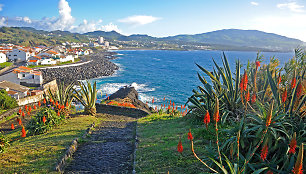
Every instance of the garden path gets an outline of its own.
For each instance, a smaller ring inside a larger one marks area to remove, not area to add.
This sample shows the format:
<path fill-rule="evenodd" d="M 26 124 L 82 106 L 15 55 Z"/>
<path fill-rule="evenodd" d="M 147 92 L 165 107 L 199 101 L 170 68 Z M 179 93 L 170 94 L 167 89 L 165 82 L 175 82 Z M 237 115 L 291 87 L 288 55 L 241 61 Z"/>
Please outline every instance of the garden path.
<path fill-rule="evenodd" d="M 72 157 L 72 160 L 65 169 L 65 173 L 71 174 L 74 173 L 132 173 L 133 169 L 133 162 L 135 145 L 136 125 L 136 119 L 131 117 L 120 115 L 101 114 L 97 114 L 98 117 L 102 117 L 103 119 L 100 124 L 98 124 L 92 134 L 86 139 L 84 141 L 77 150 Z"/>

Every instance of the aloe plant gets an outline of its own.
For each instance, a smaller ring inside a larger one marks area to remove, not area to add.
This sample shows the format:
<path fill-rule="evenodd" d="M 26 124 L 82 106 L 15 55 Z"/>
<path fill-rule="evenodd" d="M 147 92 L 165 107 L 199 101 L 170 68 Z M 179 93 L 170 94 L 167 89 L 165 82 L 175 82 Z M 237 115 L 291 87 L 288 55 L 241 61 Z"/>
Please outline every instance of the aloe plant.
<path fill-rule="evenodd" d="M 85 114 L 92 115 L 96 115 L 96 106 L 95 104 L 97 96 L 96 83 L 95 81 L 93 85 L 88 81 L 85 82 L 87 83 L 79 82 L 80 90 L 78 90 L 74 89 L 75 93 L 74 92 L 74 97 L 84 106 L 84 110 Z"/>

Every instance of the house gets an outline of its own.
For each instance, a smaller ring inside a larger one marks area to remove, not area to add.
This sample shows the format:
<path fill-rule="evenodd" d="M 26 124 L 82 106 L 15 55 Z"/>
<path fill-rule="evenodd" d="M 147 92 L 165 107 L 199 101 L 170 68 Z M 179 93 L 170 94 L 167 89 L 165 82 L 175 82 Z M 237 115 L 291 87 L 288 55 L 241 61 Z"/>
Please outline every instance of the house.
<path fill-rule="evenodd" d="M 12 61 L 24 61 L 26 62 L 31 55 L 31 53 L 25 50 L 21 49 L 13 49 L 11 52 L 7 53 L 7 58 Z"/>
<path fill-rule="evenodd" d="M 22 98 L 26 97 L 30 89 L 30 88 L 20 85 L 14 83 L 9 81 L 5 81 L 5 80 L 0 82 L 0 89 L 3 89 L 7 91 L 8 95 L 10 95 L 10 96 L 15 98 L 16 99 Z"/>
<path fill-rule="evenodd" d="M 67 55 L 65 56 L 61 56 L 60 58 L 60 62 L 68 62 L 69 61 L 74 62 L 74 56 L 72 55 Z"/>
<path fill-rule="evenodd" d="M 0 81 L 4 80 L 8 81 L 25 86 L 39 87 L 40 86 L 43 84 L 43 77 L 41 72 L 39 71 L 34 71 L 33 69 L 22 66 L 16 68 L 12 71 L 1 76 L 0 77 Z"/>
<path fill-rule="evenodd" d="M 28 60 L 28 65 L 35 65 L 36 66 L 40 64 L 40 60 Z"/>
<path fill-rule="evenodd" d="M 0 53 L 0 63 L 3 63 L 7 61 L 7 58 L 5 53 L 1 52 Z"/>
<path fill-rule="evenodd" d="M 39 54 L 37 55 L 39 56 L 43 56 L 44 55 L 50 57 L 59 57 L 61 54 L 57 52 L 50 50 Z"/>
<path fill-rule="evenodd" d="M 57 64 L 57 61 L 52 58 L 48 58 L 46 57 L 40 60 L 40 62 L 41 65 L 53 65 Z"/>

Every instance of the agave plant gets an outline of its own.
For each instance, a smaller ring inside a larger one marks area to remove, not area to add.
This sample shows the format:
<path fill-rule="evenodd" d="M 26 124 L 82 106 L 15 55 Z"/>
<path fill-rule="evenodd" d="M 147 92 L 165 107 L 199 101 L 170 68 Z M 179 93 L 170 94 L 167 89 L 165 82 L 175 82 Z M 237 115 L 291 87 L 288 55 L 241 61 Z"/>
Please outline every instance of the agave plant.
<path fill-rule="evenodd" d="M 74 97 L 84 106 L 84 110 L 85 114 L 91 115 L 95 115 L 96 113 L 96 106 L 95 104 L 97 96 L 96 83 L 95 81 L 93 85 L 88 81 L 85 82 L 87 83 L 79 82 L 80 90 L 78 90 L 74 89 L 75 93 L 74 92 Z"/>
<path fill-rule="evenodd" d="M 56 102 L 57 100 L 57 103 L 61 106 L 65 106 L 61 108 L 59 107 L 57 107 L 61 109 L 58 109 L 62 114 L 68 116 L 69 114 L 69 109 L 71 105 L 71 103 L 74 97 L 72 93 L 73 89 L 73 83 L 65 87 L 64 83 L 63 83 L 58 86 L 58 90 L 54 92 L 51 91 L 51 89 L 48 89 L 48 94 L 49 100 Z"/>

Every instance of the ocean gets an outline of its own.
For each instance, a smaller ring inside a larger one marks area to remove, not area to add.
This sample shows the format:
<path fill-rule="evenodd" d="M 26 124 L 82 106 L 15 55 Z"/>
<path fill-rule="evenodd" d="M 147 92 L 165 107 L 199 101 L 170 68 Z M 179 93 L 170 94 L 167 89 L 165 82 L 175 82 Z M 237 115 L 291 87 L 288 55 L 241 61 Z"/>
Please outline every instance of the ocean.
<path fill-rule="evenodd" d="M 220 65 L 222 65 L 222 51 L 175 51 L 153 50 L 121 50 L 115 52 L 119 53 L 118 58 L 112 61 L 120 67 L 118 71 L 113 76 L 94 79 L 97 83 L 98 95 L 98 100 L 106 98 L 106 94 L 109 95 L 117 91 L 121 87 L 128 85 L 133 85 L 138 92 L 140 100 L 147 102 L 150 104 L 154 96 L 155 103 L 158 107 L 162 103 L 164 97 L 168 100 L 172 101 L 179 105 L 187 103 L 188 97 L 192 95 L 192 90 L 197 88 L 202 83 L 198 80 L 197 73 L 198 72 L 202 73 L 195 63 L 196 63 L 211 71 L 213 70 L 213 64 L 212 57 Z M 225 54 L 230 64 L 232 72 L 234 71 L 235 65 L 235 61 L 239 59 L 243 65 L 242 69 L 244 69 L 249 61 L 254 61 L 258 52 L 226 51 Z M 294 56 L 294 52 L 285 53 L 273 52 L 262 52 L 264 63 L 269 62 L 270 58 L 274 57 L 279 59 L 281 65 L 282 65 Z"/>

